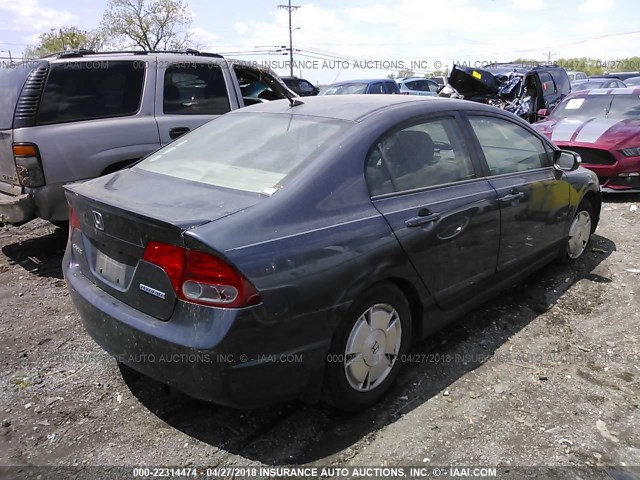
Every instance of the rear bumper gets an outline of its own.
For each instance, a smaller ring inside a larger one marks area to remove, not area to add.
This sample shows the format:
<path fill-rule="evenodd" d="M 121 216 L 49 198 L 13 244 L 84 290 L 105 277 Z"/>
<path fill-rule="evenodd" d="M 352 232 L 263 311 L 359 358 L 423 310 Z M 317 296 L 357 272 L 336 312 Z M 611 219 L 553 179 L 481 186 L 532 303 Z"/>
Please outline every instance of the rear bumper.
<path fill-rule="evenodd" d="M 119 361 L 160 382 L 176 388 L 193 397 L 218 404 L 238 408 L 255 408 L 296 398 L 314 401 L 319 400 L 326 356 L 329 346 L 329 339 L 309 342 L 309 339 L 301 339 L 299 347 L 278 349 L 270 339 L 287 338 L 281 327 L 272 323 L 260 321 L 258 307 L 237 310 L 204 308 L 179 301 L 172 319 L 166 322 L 158 320 L 115 299 L 88 280 L 70 260 L 69 248 L 63 262 L 63 269 L 72 299 L 90 336 L 105 350 Z"/>
<path fill-rule="evenodd" d="M 35 205 L 32 196 L 29 194 L 23 194 L 15 196 L 2 193 L 0 193 L 0 222 L 17 225 L 22 224 L 35 218 Z"/>

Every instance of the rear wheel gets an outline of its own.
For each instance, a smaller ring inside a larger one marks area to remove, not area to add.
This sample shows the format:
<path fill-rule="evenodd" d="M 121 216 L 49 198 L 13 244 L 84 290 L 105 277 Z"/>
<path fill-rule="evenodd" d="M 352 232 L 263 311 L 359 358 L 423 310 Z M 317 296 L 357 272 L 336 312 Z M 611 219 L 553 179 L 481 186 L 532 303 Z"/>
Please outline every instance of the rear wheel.
<path fill-rule="evenodd" d="M 593 230 L 594 220 L 593 208 L 591 204 L 588 200 L 583 200 L 579 206 L 569 228 L 569 235 L 566 243 L 563 249 L 560 253 L 560 258 L 561 262 L 566 262 L 579 259 L 584 254 L 590 241 Z"/>
<path fill-rule="evenodd" d="M 326 388 L 329 394 L 330 402 L 336 407 L 347 410 L 357 410 L 365 408 L 377 402 L 389 389 L 398 375 L 403 355 L 407 352 L 411 337 L 411 315 L 409 305 L 402 291 L 393 285 L 385 283 L 371 288 L 355 302 L 348 315 L 338 329 L 335 335 L 327 362 Z"/>

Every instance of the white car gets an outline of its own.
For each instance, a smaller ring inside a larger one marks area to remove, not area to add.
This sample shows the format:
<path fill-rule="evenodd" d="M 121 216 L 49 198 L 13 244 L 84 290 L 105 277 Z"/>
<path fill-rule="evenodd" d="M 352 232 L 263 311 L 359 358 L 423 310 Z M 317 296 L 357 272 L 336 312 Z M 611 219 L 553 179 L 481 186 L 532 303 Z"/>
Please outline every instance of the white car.
<path fill-rule="evenodd" d="M 575 71 L 567 71 L 567 75 L 568 75 L 570 81 L 572 82 L 576 80 L 582 80 L 587 79 L 587 75 L 585 72 Z"/>

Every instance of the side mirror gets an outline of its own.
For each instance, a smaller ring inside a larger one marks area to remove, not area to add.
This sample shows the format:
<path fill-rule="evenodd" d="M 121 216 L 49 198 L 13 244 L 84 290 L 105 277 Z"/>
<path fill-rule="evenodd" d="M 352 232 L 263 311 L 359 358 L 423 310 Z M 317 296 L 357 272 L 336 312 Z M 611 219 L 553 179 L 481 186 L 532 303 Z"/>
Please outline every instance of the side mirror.
<path fill-rule="evenodd" d="M 544 118 L 542 117 L 546 117 L 551 113 L 550 110 L 545 108 L 546 109 L 541 109 L 537 112 L 539 117 Z"/>
<path fill-rule="evenodd" d="M 554 153 L 554 168 L 559 171 L 566 172 L 574 171 L 580 166 L 581 160 L 580 155 L 574 152 L 565 150 L 555 150 Z"/>

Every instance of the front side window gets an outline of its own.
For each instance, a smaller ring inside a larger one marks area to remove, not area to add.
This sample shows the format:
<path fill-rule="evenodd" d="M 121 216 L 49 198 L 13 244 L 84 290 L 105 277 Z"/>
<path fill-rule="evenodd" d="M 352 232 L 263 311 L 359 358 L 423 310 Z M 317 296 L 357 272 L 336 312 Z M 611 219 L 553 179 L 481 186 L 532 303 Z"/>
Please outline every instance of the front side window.
<path fill-rule="evenodd" d="M 305 80 L 300 80 L 298 84 L 299 91 L 305 93 L 309 93 L 314 92 L 315 88 L 311 83 Z"/>
<path fill-rule="evenodd" d="M 268 101 L 286 98 L 285 90 L 279 81 L 266 71 L 235 65 L 234 71 L 237 78 L 245 105 L 253 104 L 264 101 Z"/>
<path fill-rule="evenodd" d="M 46 124 L 135 115 L 140 107 L 145 73 L 145 69 L 137 68 L 135 62 L 127 61 L 110 61 L 97 60 L 89 62 L 75 62 L 52 64 L 44 90 L 37 118 L 38 124 Z"/>
<path fill-rule="evenodd" d="M 437 92 L 439 86 L 435 84 L 426 80 L 415 80 L 407 83 L 408 88 L 412 90 L 428 92 Z"/>
<path fill-rule="evenodd" d="M 415 124 L 390 133 L 371 150 L 366 163 L 366 175 L 371 196 L 417 189 L 446 184 L 474 178 L 475 175 L 467 148 L 454 118 L 442 118 Z"/>
<path fill-rule="evenodd" d="M 221 68 L 215 64 L 193 63 L 177 63 L 166 68 L 164 79 L 163 102 L 163 113 L 168 114 L 211 115 L 222 114 L 231 111 L 224 77 Z"/>
<path fill-rule="evenodd" d="M 473 130 L 479 142 L 490 171 L 491 175 L 499 175 L 546 167 L 549 163 L 549 153 L 541 139 L 525 128 L 510 121 L 496 117 L 482 116 L 471 116 L 469 119 Z"/>
<path fill-rule="evenodd" d="M 369 91 L 368 93 L 373 94 L 383 94 L 387 93 L 385 90 L 383 83 L 375 83 L 370 86 Z"/>
<path fill-rule="evenodd" d="M 189 134 L 152 154 L 133 168 L 210 185 L 257 193 L 272 194 L 282 186 L 285 178 L 297 168 L 301 167 L 320 151 L 324 144 L 349 128 L 353 124 L 347 121 L 298 115 L 255 113 L 242 112 L 223 115 L 211 121 Z"/>
<path fill-rule="evenodd" d="M 553 79 L 550 73 L 546 72 L 540 72 L 539 76 L 542 87 L 543 95 L 550 95 L 556 93 L 556 87 Z"/>

